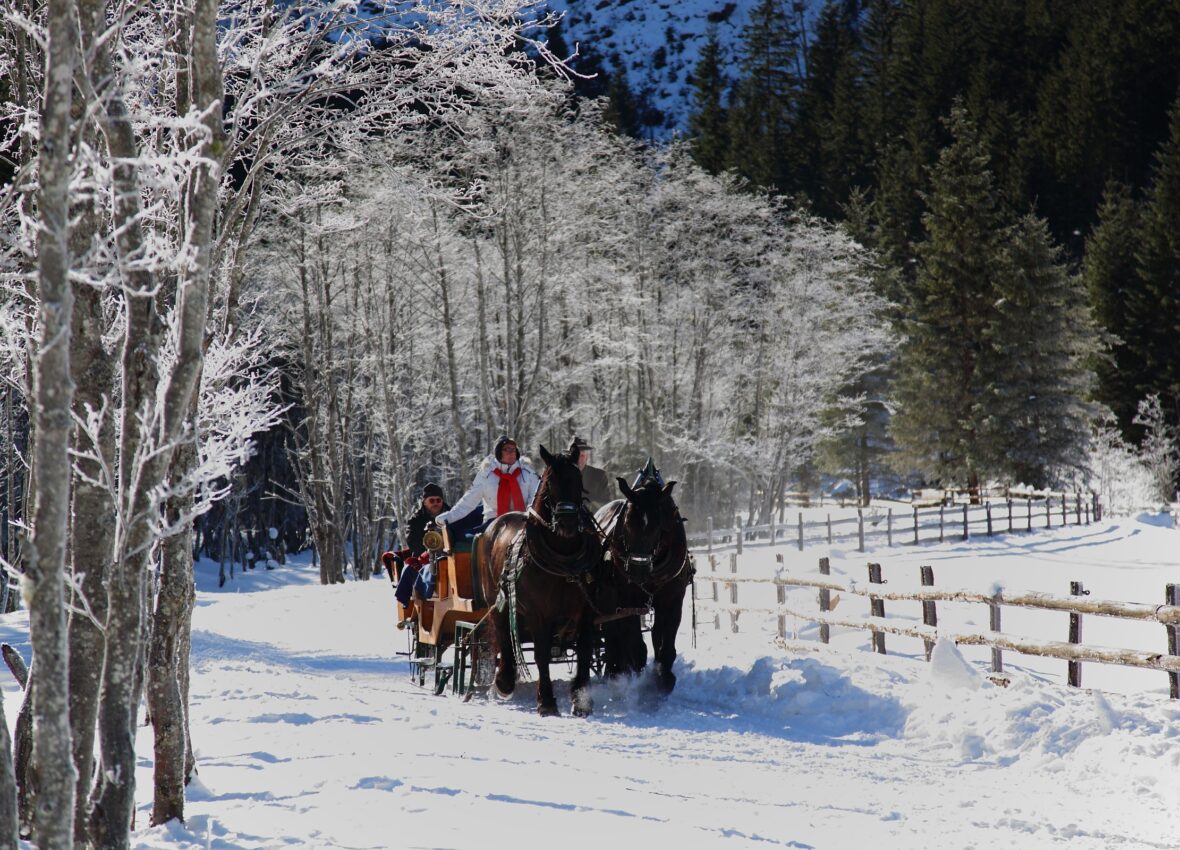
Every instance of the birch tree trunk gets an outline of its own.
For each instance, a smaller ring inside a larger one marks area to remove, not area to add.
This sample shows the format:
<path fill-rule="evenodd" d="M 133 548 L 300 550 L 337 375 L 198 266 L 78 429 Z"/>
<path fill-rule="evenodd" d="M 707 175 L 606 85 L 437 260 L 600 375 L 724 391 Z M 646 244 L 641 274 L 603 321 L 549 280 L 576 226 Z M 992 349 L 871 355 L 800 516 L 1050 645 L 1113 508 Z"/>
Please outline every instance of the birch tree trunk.
<path fill-rule="evenodd" d="M 106 637 L 99 625 L 107 620 L 107 582 L 115 539 L 116 515 L 111 489 L 104 479 L 107 471 L 114 469 L 114 433 L 106 408 L 114 394 L 114 364 L 102 345 L 106 325 L 100 291 L 84 284 L 75 288 L 75 307 L 70 356 L 77 385 L 74 400 L 74 414 L 82 422 L 90 415 L 93 427 L 75 429 L 78 455 L 73 483 L 73 512 L 70 543 L 74 581 L 81 597 L 73 596 L 69 622 L 70 684 L 70 714 L 75 768 L 77 772 L 74 830 L 76 847 L 83 847 L 87 840 L 89 790 L 93 779 L 95 731 Z"/>
<path fill-rule="evenodd" d="M 151 824 L 158 825 L 173 819 L 184 821 L 184 788 L 187 777 L 186 763 L 187 745 L 187 706 L 181 684 L 181 668 L 187 668 L 187 655 L 182 656 L 181 648 L 187 645 L 186 634 L 191 627 L 191 613 L 195 595 L 193 571 L 191 523 L 185 521 L 191 514 L 193 500 L 190 494 L 169 500 L 166 511 L 169 527 L 184 524 L 184 528 L 162 542 L 161 575 L 153 618 L 153 638 L 148 656 L 146 697 L 154 733 L 154 792 Z M 191 440 L 177 450 L 173 463 L 173 479 L 181 478 L 195 466 L 197 458 L 196 444 Z"/>
<path fill-rule="evenodd" d="M 41 228 L 37 239 L 40 339 L 33 370 L 34 436 L 33 470 L 37 483 L 26 569 L 31 644 L 36 660 L 37 687 L 33 692 L 33 763 L 37 778 L 37 800 L 33 814 L 33 835 L 41 847 L 66 847 L 72 845 L 75 783 L 69 720 L 69 663 L 64 585 L 71 475 L 69 455 L 73 393 L 69 345 L 73 297 L 69 281 L 69 187 L 71 171 L 71 106 L 78 23 L 71 0 L 50 0 L 47 10 L 48 37 L 44 100 L 41 111 L 38 208 Z"/>

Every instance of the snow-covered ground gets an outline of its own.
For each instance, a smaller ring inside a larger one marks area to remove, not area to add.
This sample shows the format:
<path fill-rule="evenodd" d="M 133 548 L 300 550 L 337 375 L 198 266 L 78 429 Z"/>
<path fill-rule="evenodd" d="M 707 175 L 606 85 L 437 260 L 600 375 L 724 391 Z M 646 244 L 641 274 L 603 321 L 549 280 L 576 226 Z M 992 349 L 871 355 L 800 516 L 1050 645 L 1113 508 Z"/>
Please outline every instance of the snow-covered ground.
<path fill-rule="evenodd" d="M 790 623 L 798 638 L 776 643 L 774 616 L 743 615 L 740 633 L 714 629 L 702 602 L 696 648 L 684 628 L 677 690 L 664 704 L 653 705 L 639 684 L 595 686 L 595 715 L 583 721 L 568 714 L 568 674 L 558 667 L 562 718 L 537 717 L 531 686 L 522 686 L 510 702 L 433 695 L 409 682 L 404 635 L 393 627 L 392 590 L 385 578 L 324 588 L 308 564 L 251 572 L 217 591 L 215 565 L 201 564 L 194 626 L 192 720 L 200 777 L 188 790 L 188 823 L 137 831 L 136 848 L 599 848 L 605 846 L 855 848 L 1174 848 L 1180 844 L 1180 704 L 1168 700 L 1165 673 L 1128 674 L 1086 664 L 1083 683 L 1104 691 L 1066 688 L 1063 663 L 1004 655 L 1011 686 L 999 688 L 984 679 L 986 652 L 940 644 L 927 664 L 919 641 L 888 637 L 889 656 L 870 654 L 867 633 L 834 628 L 832 646 L 821 646 L 807 623 Z M 867 559 L 882 562 L 891 590 L 918 585 L 917 565 L 932 564 L 939 587 L 1067 592 L 1069 580 L 1080 580 L 1099 598 L 1161 603 L 1165 582 L 1180 581 L 1180 532 L 1143 518 L 1027 535 L 870 552 L 831 551 L 833 574 L 861 581 Z M 746 547 L 742 572 L 812 571 L 821 550 Z M 1087 616 L 1086 643 L 1164 648 L 1162 626 L 1147 631 Z M 1033 612 L 1025 623 L 1005 608 L 1005 630 L 1063 639 L 1064 614 Z M 150 804 L 151 732 L 140 739 L 139 824 L 146 824 Z M 28 647 L 23 614 L 0 623 L 0 637 Z M 939 620 L 987 623 L 986 610 L 959 612 L 943 605 Z M 11 722 L 18 696 L 8 681 L 3 685 Z M 898 602 L 887 615 L 916 618 Z M 841 602 L 840 614 L 865 603 L 858 598 Z"/>

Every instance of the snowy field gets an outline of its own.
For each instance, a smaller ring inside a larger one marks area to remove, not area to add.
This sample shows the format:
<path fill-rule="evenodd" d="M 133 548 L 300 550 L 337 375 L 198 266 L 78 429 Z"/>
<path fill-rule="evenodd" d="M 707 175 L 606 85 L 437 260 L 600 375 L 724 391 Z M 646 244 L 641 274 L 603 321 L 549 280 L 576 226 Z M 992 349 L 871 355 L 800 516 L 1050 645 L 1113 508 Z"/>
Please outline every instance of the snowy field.
<path fill-rule="evenodd" d="M 702 604 L 696 648 L 684 626 L 678 688 L 666 703 L 653 705 L 639 684 L 595 686 L 595 715 L 583 721 L 568 714 L 568 672 L 558 667 L 561 718 L 537 718 L 532 686 L 522 686 L 510 702 L 434 696 L 409 682 L 404 633 L 394 630 L 392 591 L 386 578 L 323 588 L 310 564 L 247 573 L 218 591 L 215 565 L 200 564 L 194 628 L 192 720 L 200 777 L 188 790 L 188 824 L 146 829 L 151 793 L 151 730 L 140 736 L 139 813 L 133 847 L 166 850 L 205 848 L 538 848 L 664 847 L 770 848 L 1176 848 L 1180 843 L 1180 705 L 1167 699 L 1167 676 L 1085 665 L 1083 684 L 1103 691 L 1066 688 L 1064 663 L 1004 654 L 1011 686 L 999 688 L 983 679 L 988 653 L 940 644 L 928 665 L 920 641 L 888 636 L 889 656 L 871 654 L 867 633 L 835 628 L 830 648 L 817 643 L 813 625 L 789 623 L 799 639 L 776 642 L 774 615 L 743 615 L 740 634 L 715 629 Z M 1051 532 L 872 552 L 746 548 L 742 573 L 814 572 L 816 557 L 830 554 L 834 576 L 863 580 L 866 560 L 881 561 L 892 590 L 918 586 L 918 564 L 933 565 L 938 587 L 1068 592 L 1068 581 L 1083 581 L 1095 598 L 1161 603 L 1166 582 L 1180 582 L 1180 532 L 1146 517 Z M 1121 626 L 1086 617 L 1086 644 L 1164 649 L 1163 627 Z M 1005 630 L 1064 639 L 1065 614 L 1031 612 L 1026 624 L 1005 608 Z M 943 607 L 939 621 L 987 626 L 987 611 Z M 0 623 L 0 637 L 29 651 L 23 613 Z M 3 683 L 10 723 L 19 704 L 15 684 Z M 918 615 L 895 602 L 886 614 L 911 619 Z M 850 614 L 864 599 L 845 599 L 838 612 Z"/>

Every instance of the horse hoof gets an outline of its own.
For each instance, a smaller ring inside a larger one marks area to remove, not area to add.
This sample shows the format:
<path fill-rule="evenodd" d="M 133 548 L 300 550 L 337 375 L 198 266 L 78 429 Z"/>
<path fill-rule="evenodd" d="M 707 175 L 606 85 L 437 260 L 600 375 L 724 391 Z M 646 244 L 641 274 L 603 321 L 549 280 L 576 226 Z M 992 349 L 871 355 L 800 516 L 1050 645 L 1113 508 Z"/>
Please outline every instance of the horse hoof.
<path fill-rule="evenodd" d="M 553 704 L 539 704 L 537 709 L 540 716 L 559 716 L 560 714 L 559 709 L 555 703 Z"/>
<path fill-rule="evenodd" d="M 498 678 L 494 680 L 494 690 L 497 698 L 503 700 L 507 700 L 511 698 L 515 688 L 515 683 L 512 683 L 505 686 Z"/>
<path fill-rule="evenodd" d="M 664 696 L 671 694 L 675 687 L 677 679 L 673 673 L 669 672 L 660 674 L 657 680 L 659 691 Z"/>
<path fill-rule="evenodd" d="M 572 692 L 572 711 L 575 716 L 580 717 L 586 717 L 592 715 L 593 705 L 593 701 L 588 688 L 580 688 Z"/>

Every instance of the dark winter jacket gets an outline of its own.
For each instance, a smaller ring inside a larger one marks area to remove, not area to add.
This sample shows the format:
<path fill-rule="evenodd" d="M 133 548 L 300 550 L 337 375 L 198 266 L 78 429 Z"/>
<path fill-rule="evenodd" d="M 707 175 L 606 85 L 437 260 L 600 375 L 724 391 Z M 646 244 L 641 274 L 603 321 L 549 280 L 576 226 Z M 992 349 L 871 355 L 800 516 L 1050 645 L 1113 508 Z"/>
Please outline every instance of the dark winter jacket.
<path fill-rule="evenodd" d="M 412 554 L 416 556 L 422 554 L 425 550 L 423 539 L 427 524 L 436 519 L 436 515 L 431 513 L 424 505 L 419 505 L 418 509 L 410 518 L 407 523 L 406 544 Z M 444 500 L 442 511 L 449 510 L 449 505 Z"/>
<path fill-rule="evenodd" d="M 582 471 L 583 488 L 586 492 L 586 499 L 588 506 L 592 512 L 597 511 L 602 505 L 619 497 L 619 493 L 613 493 L 606 472 L 600 468 L 588 465 Z"/>

